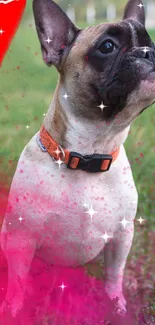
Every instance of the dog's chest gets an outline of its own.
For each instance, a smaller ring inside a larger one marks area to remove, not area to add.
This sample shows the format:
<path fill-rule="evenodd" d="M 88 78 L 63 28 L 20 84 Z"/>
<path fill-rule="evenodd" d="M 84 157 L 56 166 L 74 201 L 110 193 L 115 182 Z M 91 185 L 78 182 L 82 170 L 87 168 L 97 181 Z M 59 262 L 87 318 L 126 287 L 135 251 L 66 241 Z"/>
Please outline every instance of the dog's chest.
<path fill-rule="evenodd" d="M 123 173 L 124 168 L 129 167 L 126 157 L 122 155 L 121 163 L 124 158 L 123 167 L 117 169 L 116 164 L 121 162 L 117 161 L 114 169 L 112 165 L 110 173 L 103 173 L 91 174 L 83 172 L 66 170 L 66 168 L 59 168 L 58 165 L 53 164 L 51 158 L 47 156 L 47 164 L 27 162 L 23 164 L 22 156 L 18 166 L 13 183 L 13 188 L 18 189 L 19 195 L 19 201 L 22 202 L 20 207 L 20 214 L 22 214 L 26 227 L 38 234 L 37 239 L 38 254 L 48 262 L 65 266 L 72 266 L 86 263 L 94 258 L 100 253 L 108 239 L 114 238 L 115 234 L 122 226 L 119 222 L 125 217 L 130 222 L 135 216 L 137 205 L 137 194 L 130 169 Z M 24 195 L 25 201 L 20 199 Z M 23 173 L 20 172 L 23 167 Z"/>
<path fill-rule="evenodd" d="M 122 184 L 122 179 L 119 181 L 109 175 L 108 182 L 107 177 L 102 174 L 91 174 L 79 173 L 75 171 L 72 174 L 70 171 L 66 172 L 62 169 L 57 172 L 44 172 L 44 182 L 41 189 L 42 205 L 40 219 L 42 227 L 42 231 L 40 235 L 40 248 L 39 253 L 47 260 L 55 264 L 71 266 L 85 263 L 95 258 L 100 252 L 108 240 L 114 237 L 114 233 L 123 226 L 119 222 L 125 217 L 129 220 L 133 219 L 135 215 L 136 207 L 133 203 L 135 192 L 130 189 L 133 185 L 130 179 L 129 184 Z M 46 193 L 45 198 L 42 194 Z"/>

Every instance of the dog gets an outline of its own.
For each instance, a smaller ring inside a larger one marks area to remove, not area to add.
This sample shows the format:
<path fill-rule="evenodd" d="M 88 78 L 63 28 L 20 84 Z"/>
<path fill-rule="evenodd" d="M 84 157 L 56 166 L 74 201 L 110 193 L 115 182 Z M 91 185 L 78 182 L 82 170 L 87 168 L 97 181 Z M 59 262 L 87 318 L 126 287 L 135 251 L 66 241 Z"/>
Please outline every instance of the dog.
<path fill-rule="evenodd" d="M 37 132 L 26 146 L 20 157 L 10 190 L 8 204 L 1 232 L 1 248 L 8 261 L 8 286 L 5 300 L 0 310 L 4 310 L 7 305 L 14 318 L 23 306 L 27 277 L 34 256 L 38 256 L 48 263 L 65 267 L 75 267 L 104 258 L 105 278 L 104 289 L 111 299 L 118 297 L 118 307 L 121 312 L 126 313 L 126 301 L 123 294 L 123 276 L 127 258 L 131 248 L 134 232 L 134 219 L 136 215 L 138 200 L 138 195 L 134 182 L 130 165 L 123 145 L 127 137 L 132 123 L 144 110 L 155 102 L 155 46 L 145 28 L 145 13 L 143 4 L 136 0 L 129 0 L 125 8 L 123 19 L 116 23 L 103 23 L 85 29 L 81 29 L 74 25 L 58 5 L 53 0 L 33 0 L 33 8 L 36 27 L 41 47 L 44 62 L 49 66 L 55 65 L 60 75 L 58 83 L 49 109 L 44 119 L 41 129 Z"/>

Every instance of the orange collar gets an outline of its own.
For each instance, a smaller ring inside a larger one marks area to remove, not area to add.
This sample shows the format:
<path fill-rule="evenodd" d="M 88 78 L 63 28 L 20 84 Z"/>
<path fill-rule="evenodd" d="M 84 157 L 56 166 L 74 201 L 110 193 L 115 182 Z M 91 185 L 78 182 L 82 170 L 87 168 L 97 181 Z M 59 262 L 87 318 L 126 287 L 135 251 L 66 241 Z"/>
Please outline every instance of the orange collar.
<path fill-rule="evenodd" d="M 91 172 L 103 172 L 108 171 L 111 165 L 117 158 L 119 154 L 120 150 L 120 148 L 110 154 L 100 154 L 86 155 L 84 156 L 76 152 L 70 152 L 66 149 L 63 149 L 51 136 L 45 129 L 43 125 L 40 131 L 40 135 L 37 139 L 38 144 L 43 151 L 48 153 L 53 157 L 55 161 L 59 161 L 61 165 L 61 163 L 65 163 L 69 169 L 76 170 L 76 169 L 80 169 Z"/>

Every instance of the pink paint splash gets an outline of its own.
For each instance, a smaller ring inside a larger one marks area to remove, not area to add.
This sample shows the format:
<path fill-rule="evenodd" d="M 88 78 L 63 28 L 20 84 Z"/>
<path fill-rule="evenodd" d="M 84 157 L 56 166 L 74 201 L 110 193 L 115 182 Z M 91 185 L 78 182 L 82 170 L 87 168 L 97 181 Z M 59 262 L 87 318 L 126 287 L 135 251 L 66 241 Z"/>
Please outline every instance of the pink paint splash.
<path fill-rule="evenodd" d="M 134 323 L 129 315 L 124 318 L 122 318 L 115 313 L 115 302 L 111 302 L 103 291 L 103 282 L 87 275 L 83 268 L 63 268 L 45 265 L 40 259 L 35 258 L 32 264 L 32 267 L 28 279 L 27 291 L 25 296 L 24 307 L 14 320 L 9 316 L 9 312 L 1 319 L 2 323 L 0 322 L 1 325 L 39 325 L 43 324 L 54 325 L 81 325 L 100 325 L 104 324 L 104 320 L 111 322 L 108 324 L 124 324 L 124 320 L 127 324 L 134 325 Z M 4 298 L 5 293 L 7 286 L 7 266 L 1 265 L 0 289 L 4 287 L 4 290 L 0 290 L 0 303 Z"/>
<path fill-rule="evenodd" d="M 111 301 L 105 293 L 103 287 L 104 284 L 102 280 L 99 280 L 87 274 L 84 267 L 70 268 L 64 268 L 48 265 L 38 258 L 36 256 L 32 263 L 28 278 L 23 308 L 17 316 L 13 319 L 8 311 L 3 315 L 1 316 L 0 325 L 102 325 L 106 324 L 117 325 L 135 325 L 134 321 L 129 313 L 123 318 L 116 314 L 115 309 L 116 301 Z M 4 299 L 7 288 L 7 261 L 1 252 L 0 257 L 0 304 Z M 0 204 L 1 210 L 1 216 L 4 216 L 4 212 L 6 207 L 7 195 L 7 191 L 1 190 Z M 16 253 L 12 249 L 12 254 Z"/>

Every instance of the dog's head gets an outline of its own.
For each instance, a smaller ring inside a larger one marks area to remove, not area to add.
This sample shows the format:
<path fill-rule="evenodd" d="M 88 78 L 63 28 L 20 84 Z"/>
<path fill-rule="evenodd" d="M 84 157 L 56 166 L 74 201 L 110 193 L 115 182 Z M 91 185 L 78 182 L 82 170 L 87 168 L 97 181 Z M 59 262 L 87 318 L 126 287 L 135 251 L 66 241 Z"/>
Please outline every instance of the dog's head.
<path fill-rule="evenodd" d="M 129 0 L 125 9 L 123 20 L 117 23 L 106 23 L 84 29 L 80 29 L 75 26 L 57 4 L 50 0 L 33 0 L 33 7 L 36 26 L 41 45 L 44 61 L 49 65 L 55 65 L 61 76 L 61 82 L 63 83 L 72 103 L 73 114 L 78 117 L 84 117 L 91 120 L 106 120 L 114 122 L 119 115 L 119 120 L 122 126 L 126 127 L 147 107 L 151 105 L 155 100 L 155 47 L 153 42 L 145 29 L 145 17 L 144 6 L 140 6 L 140 0 Z"/>

